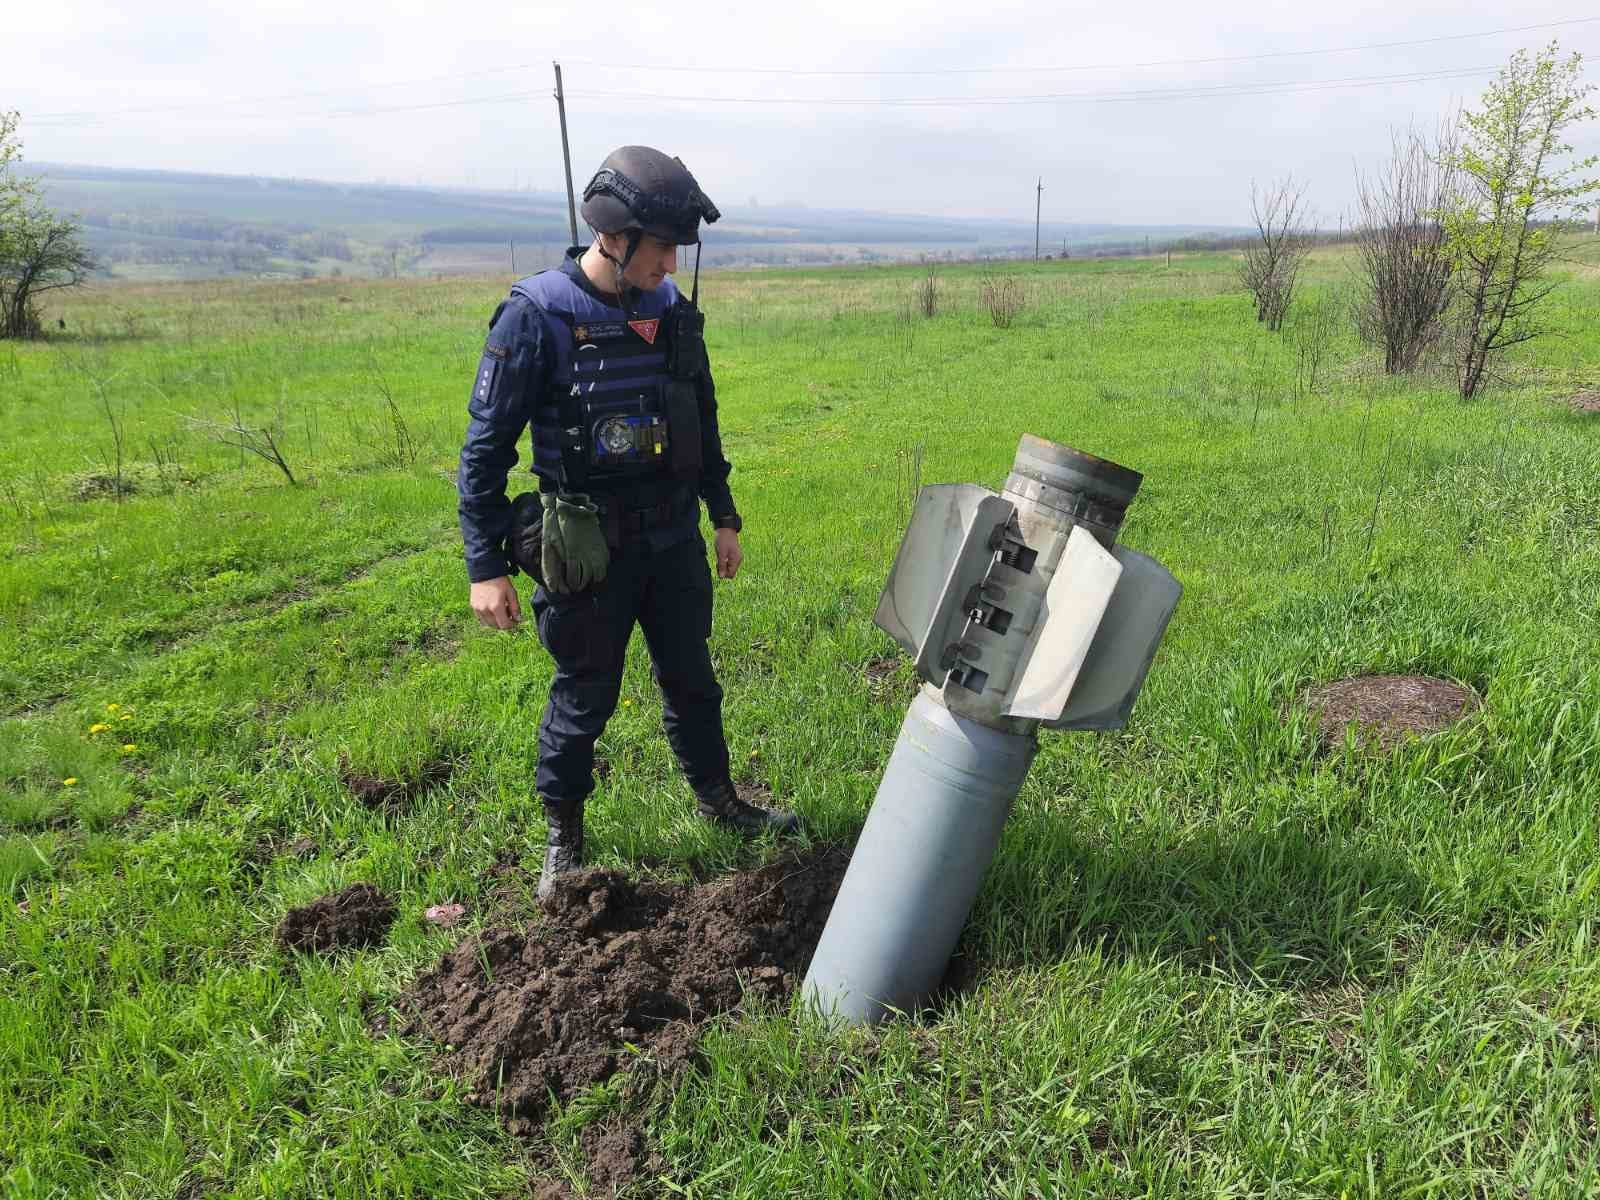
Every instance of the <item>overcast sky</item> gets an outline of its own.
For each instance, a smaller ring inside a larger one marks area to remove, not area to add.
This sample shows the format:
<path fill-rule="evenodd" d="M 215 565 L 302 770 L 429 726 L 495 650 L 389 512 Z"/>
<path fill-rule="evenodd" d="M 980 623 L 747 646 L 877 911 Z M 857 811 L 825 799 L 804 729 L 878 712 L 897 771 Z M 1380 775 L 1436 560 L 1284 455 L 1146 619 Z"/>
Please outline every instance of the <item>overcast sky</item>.
<path fill-rule="evenodd" d="M 919 6 L 892 0 L 819 0 L 783 6 L 712 3 L 552 3 L 449 5 L 408 0 L 231 0 L 226 6 L 198 0 L 56 1 L 8 5 L 0 23 L 0 108 L 19 108 L 28 160 L 361 181 L 561 189 L 560 150 L 550 60 L 563 61 L 578 187 L 614 145 L 641 141 L 680 155 L 720 205 L 772 204 L 1031 219 L 1039 175 L 1046 221 L 1244 224 L 1251 182 L 1291 173 L 1310 181 L 1316 207 L 1330 226 L 1350 203 L 1353 163 L 1373 160 L 1394 125 L 1431 122 L 1457 102 L 1472 103 L 1513 50 L 1552 39 L 1600 64 L 1600 18 L 1576 0 L 1481 4 L 1439 0 L 1272 6 L 1239 1 L 1066 4 L 1013 0 Z M 1581 133 L 1580 149 L 1600 150 L 1600 129 Z M 1465 36 L 1558 22 L 1557 27 Z"/>

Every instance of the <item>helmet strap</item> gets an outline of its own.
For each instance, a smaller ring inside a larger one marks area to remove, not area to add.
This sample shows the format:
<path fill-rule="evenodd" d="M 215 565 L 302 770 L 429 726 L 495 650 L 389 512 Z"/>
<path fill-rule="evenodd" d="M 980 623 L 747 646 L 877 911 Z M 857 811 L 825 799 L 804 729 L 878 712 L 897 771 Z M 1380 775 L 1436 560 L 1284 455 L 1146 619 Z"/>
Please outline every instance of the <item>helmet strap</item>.
<path fill-rule="evenodd" d="M 624 275 L 627 266 L 636 253 L 642 239 L 642 231 L 637 229 L 626 230 L 627 248 L 623 257 L 620 261 L 608 252 L 601 237 L 597 236 L 595 245 L 601 256 L 612 265 L 615 283 L 615 290 L 620 304 L 625 311 L 632 312 L 632 307 L 628 302 L 628 293 L 632 290 L 626 283 Z"/>

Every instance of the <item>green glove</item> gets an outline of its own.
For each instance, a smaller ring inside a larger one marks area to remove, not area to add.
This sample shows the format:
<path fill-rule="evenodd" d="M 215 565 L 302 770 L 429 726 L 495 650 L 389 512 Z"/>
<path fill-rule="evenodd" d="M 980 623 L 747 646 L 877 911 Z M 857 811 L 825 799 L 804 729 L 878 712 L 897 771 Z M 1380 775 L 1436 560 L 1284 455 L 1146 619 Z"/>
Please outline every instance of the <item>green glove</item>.
<path fill-rule="evenodd" d="M 565 565 L 560 527 L 556 517 L 557 496 L 553 493 L 542 493 L 539 498 L 543 514 L 541 529 L 540 562 L 543 585 L 551 592 L 565 594 L 571 590 L 566 582 Z"/>
<path fill-rule="evenodd" d="M 599 511 L 586 494 L 556 495 L 554 506 L 555 523 L 568 591 L 580 591 L 602 582 L 606 577 L 609 560 L 609 552 L 601 525 Z"/>
<path fill-rule="evenodd" d="M 586 495 L 545 493 L 539 498 L 543 510 L 541 560 L 544 586 L 551 592 L 565 594 L 581 591 L 604 580 L 609 562 L 609 553 L 600 523 L 598 510 Z"/>

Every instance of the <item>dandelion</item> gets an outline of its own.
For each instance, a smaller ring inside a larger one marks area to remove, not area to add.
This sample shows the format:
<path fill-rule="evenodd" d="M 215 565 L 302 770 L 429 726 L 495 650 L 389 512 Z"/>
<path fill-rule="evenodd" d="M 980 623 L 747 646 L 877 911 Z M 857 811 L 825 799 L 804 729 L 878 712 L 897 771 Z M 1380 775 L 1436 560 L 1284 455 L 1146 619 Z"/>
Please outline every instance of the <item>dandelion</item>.
<path fill-rule="evenodd" d="M 108 712 L 115 713 L 121 709 L 121 704 L 114 702 L 110 702 L 106 707 Z"/>
<path fill-rule="evenodd" d="M 1217 939 L 1216 935 L 1207 935 L 1207 941 L 1211 943 L 1216 943 Z"/>
<path fill-rule="evenodd" d="M 128 721 L 132 719 L 132 713 L 122 713 L 119 717 L 119 721 Z"/>
<path fill-rule="evenodd" d="M 61 781 L 63 786 L 70 787 L 76 786 L 79 781 L 77 777 L 67 777 Z"/>
<path fill-rule="evenodd" d="M 104 723 L 94 723 L 89 728 L 89 734 L 96 734 L 101 733 L 110 729 L 111 725 Z"/>
<path fill-rule="evenodd" d="M 137 743 L 124 743 L 121 748 L 124 753 L 134 753 L 137 749 Z"/>
<path fill-rule="evenodd" d="M 632 698 L 625 698 L 622 703 L 624 707 L 632 707 L 633 703 Z"/>

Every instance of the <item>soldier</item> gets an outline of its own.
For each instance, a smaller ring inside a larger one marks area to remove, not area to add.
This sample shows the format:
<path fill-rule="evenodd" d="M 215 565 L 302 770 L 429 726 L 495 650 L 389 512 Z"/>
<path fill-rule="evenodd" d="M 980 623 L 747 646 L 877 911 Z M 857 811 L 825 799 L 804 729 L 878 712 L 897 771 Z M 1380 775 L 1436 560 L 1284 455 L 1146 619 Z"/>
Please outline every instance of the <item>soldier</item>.
<path fill-rule="evenodd" d="M 540 729 L 536 783 L 549 825 L 540 896 L 548 896 L 555 877 L 582 864 L 583 804 L 592 787 L 594 745 L 617 703 L 628 641 L 636 621 L 642 628 L 662 697 L 665 731 L 705 817 L 747 835 L 796 832 L 797 816 L 749 805 L 734 791 L 721 715 L 722 696 L 707 648 L 712 619 L 712 584 L 698 518 L 702 499 L 714 526 L 717 574 L 731 581 L 741 567 L 741 520 L 730 494 L 699 310 L 673 283 L 678 246 L 699 244 L 699 221 L 714 222 L 720 215 L 681 162 L 649 147 L 628 146 L 611 153 L 585 189 L 582 214 L 596 236 L 587 249 L 574 248 L 560 267 L 519 281 L 495 311 L 469 403 L 470 421 L 459 467 L 459 511 L 474 613 L 485 626 L 510 630 L 522 620 L 517 593 L 509 577 L 519 559 L 540 582 L 531 601 L 539 638 L 557 664 Z M 508 502 L 505 487 L 521 433 L 530 424 L 539 492 Z"/>

